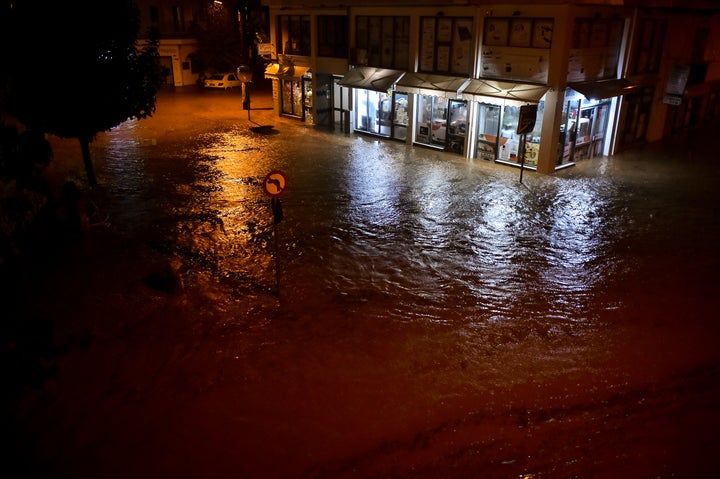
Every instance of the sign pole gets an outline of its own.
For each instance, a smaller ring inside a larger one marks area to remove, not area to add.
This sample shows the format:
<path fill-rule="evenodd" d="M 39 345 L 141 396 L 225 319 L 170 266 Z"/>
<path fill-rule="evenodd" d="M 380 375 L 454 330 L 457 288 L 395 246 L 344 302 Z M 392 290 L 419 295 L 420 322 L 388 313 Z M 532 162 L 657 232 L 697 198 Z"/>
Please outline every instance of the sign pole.
<path fill-rule="evenodd" d="M 251 110 L 251 82 L 243 82 L 242 86 L 242 90 L 243 108 L 247 110 L 248 120 L 251 121 L 251 114 L 250 110 Z"/>
<path fill-rule="evenodd" d="M 271 198 L 271 208 L 273 215 L 273 232 L 275 247 L 276 293 L 279 301 L 280 299 L 280 267 L 278 231 L 277 225 L 283 218 L 282 204 L 279 199 L 280 194 L 285 190 L 287 183 L 287 179 L 284 173 L 278 170 L 275 170 L 267 174 L 263 182 L 263 187 L 265 191 Z"/>
<path fill-rule="evenodd" d="M 277 225 L 281 221 L 283 216 L 281 203 L 278 197 L 274 196 L 271 200 L 271 207 L 273 214 L 273 232 L 275 247 L 275 259 L 276 281 L 276 292 L 279 300 L 280 296 L 280 267 L 278 231 Z"/>
<path fill-rule="evenodd" d="M 520 184 L 522 182 L 525 158 L 525 146 L 526 136 L 528 132 L 532 132 L 536 121 L 537 109 L 537 104 L 531 105 L 524 105 L 520 107 L 519 117 L 516 132 L 518 135 L 522 135 L 519 150 L 521 164 L 520 165 Z"/>
<path fill-rule="evenodd" d="M 525 148 L 526 134 L 523 134 L 521 138 L 520 151 L 521 156 L 520 157 L 521 162 L 520 167 L 520 180 L 519 178 L 520 183 L 522 183 L 524 167 L 525 159 Z"/>
<path fill-rule="evenodd" d="M 278 230 L 276 222 L 274 225 L 275 253 L 275 258 L 276 280 L 276 290 L 279 301 L 280 298 L 280 276 L 279 253 L 279 249 Z"/>

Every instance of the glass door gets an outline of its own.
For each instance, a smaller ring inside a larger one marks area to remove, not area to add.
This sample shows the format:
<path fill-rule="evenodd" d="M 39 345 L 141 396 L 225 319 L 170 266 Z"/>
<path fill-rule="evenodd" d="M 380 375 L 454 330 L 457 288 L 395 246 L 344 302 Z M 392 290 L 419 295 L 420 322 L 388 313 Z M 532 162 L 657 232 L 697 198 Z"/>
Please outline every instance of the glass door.
<path fill-rule="evenodd" d="M 575 146 L 573 154 L 573 160 L 579 160 L 586 159 L 591 157 L 591 136 L 593 130 L 595 111 L 595 107 L 586 107 L 583 105 L 580 112 L 576 128 L 577 134 L 576 132 Z"/>
<path fill-rule="evenodd" d="M 407 137 L 408 113 L 408 94 L 395 92 L 393 95 L 393 121 L 392 138 L 400 140 L 405 140 Z"/>
<path fill-rule="evenodd" d="M 303 99 L 301 81 L 282 80 L 281 110 L 283 114 L 302 118 L 303 112 Z"/>
<path fill-rule="evenodd" d="M 392 125 L 392 99 L 390 94 L 382 92 L 384 93 L 377 93 L 378 97 L 379 105 L 376 112 L 375 119 L 375 132 L 383 136 L 390 136 Z"/>
<path fill-rule="evenodd" d="M 595 118 L 591 135 L 591 143 L 590 152 L 592 157 L 603 155 L 605 131 L 607 129 L 608 117 L 610 103 L 601 103 L 596 107 Z"/>
<path fill-rule="evenodd" d="M 312 82 L 312 78 L 302 77 L 303 111 L 303 119 L 307 122 L 311 124 L 315 124 L 315 121 L 313 109 L 313 103 L 314 99 Z"/>
<path fill-rule="evenodd" d="M 445 146 L 447 137 L 447 124 L 448 102 L 447 98 L 441 97 L 436 97 L 432 96 L 432 116 L 430 132 L 430 143 L 436 145 Z"/>
<path fill-rule="evenodd" d="M 501 123 L 502 125 L 500 133 L 500 149 L 498 159 L 502 161 L 514 163 L 519 163 L 519 144 L 520 136 L 516 133 L 519 117 L 519 106 L 504 106 Z"/>
<path fill-rule="evenodd" d="M 356 101 L 355 106 L 356 114 L 354 130 L 356 130 L 383 136 L 390 136 L 392 124 L 392 112 L 391 97 L 388 93 L 382 92 L 378 92 L 371 90 L 358 89 L 354 91 Z"/>
<path fill-rule="evenodd" d="M 446 149 L 460 154 L 464 153 L 465 142 L 467 130 L 467 101 L 450 100 L 448 110 L 447 137 L 447 144 Z"/>
<path fill-rule="evenodd" d="M 495 161 L 498 157 L 500 120 L 500 106 L 480 103 L 478 106 L 478 129 L 476 154 L 476 158 L 492 161 Z"/>
<path fill-rule="evenodd" d="M 375 125 L 375 116 L 377 109 L 377 102 L 376 93 L 368 90 L 360 89 L 355 89 L 355 109 L 356 113 L 354 129 L 360 131 L 369 132 L 373 132 Z"/>
<path fill-rule="evenodd" d="M 567 101 L 565 108 L 564 106 L 563 116 L 565 119 L 565 128 L 561 127 L 561 141 L 563 145 L 563 156 L 559 163 L 566 164 L 576 161 L 575 147 L 576 148 L 578 132 L 578 120 L 580 108 L 582 100 L 576 100 L 574 101 Z"/>
<path fill-rule="evenodd" d="M 416 110 L 416 123 L 415 142 L 427 145 L 445 147 L 446 141 L 448 102 L 447 98 L 430 95 L 420 94 L 418 97 L 418 106 Z"/>

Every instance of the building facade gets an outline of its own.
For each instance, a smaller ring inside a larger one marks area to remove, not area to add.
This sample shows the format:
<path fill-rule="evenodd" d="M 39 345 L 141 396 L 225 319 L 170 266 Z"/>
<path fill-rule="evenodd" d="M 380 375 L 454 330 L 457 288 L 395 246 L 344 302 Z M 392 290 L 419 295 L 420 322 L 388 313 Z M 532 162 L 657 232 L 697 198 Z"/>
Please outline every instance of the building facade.
<path fill-rule="evenodd" d="M 635 144 L 657 139 L 720 114 L 720 53 L 714 45 L 720 44 L 720 6 L 710 6 L 711 2 L 684 2 L 683 7 L 643 7 L 627 2 L 589 2 L 585 1 L 496 3 L 472 1 L 435 1 L 351 2 L 262 0 L 269 9 L 270 39 L 257 47 L 267 63 L 265 77 L 272 80 L 275 112 L 321 127 L 374 136 L 442 150 L 451 155 L 530 168 L 546 174 L 598 155 L 610 155 Z"/>
<path fill-rule="evenodd" d="M 158 49 L 162 65 L 167 68 L 169 74 L 166 80 L 168 85 L 179 87 L 193 85 L 197 83 L 203 70 L 197 66 L 192 55 L 197 51 L 198 45 L 197 39 L 190 34 L 191 26 L 198 11 L 205 7 L 206 1 L 202 0 L 138 0 L 137 4 L 140 12 L 141 34 L 144 39 L 152 29 L 159 39 Z"/>

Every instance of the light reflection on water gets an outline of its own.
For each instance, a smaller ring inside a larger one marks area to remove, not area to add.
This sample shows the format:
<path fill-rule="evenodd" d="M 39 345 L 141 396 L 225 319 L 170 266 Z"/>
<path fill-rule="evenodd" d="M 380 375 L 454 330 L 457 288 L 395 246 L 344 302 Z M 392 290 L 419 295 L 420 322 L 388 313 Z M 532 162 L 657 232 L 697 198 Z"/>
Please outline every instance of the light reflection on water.
<path fill-rule="evenodd" d="M 262 191 L 262 177 L 274 168 L 289 170 L 289 189 L 282 198 L 286 218 L 276 229 L 280 239 L 280 266 L 283 273 L 282 287 L 294 315 L 310 310 L 327 314 L 354 314 L 406 322 L 415 320 L 462 324 L 546 318 L 551 329 L 588 321 L 588 302 L 617 261 L 607 254 L 621 230 L 621 220 L 606 199 L 613 196 L 613 184 L 599 180 L 536 178 L 530 187 L 518 182 L 515 172 L 484 172 L 455 159 L 443 160 L 423 152 L 407 155 L 404 145 L 338 137 L 338 147 L 327 147 L 323 133 L 303 132 L 303 141 L 307 141 L 307 158 L 291 158 L 268 137 L 241 131 L 209 134 L 198 140 L 201 145 L 186 158 L 190 182 L 176 185 L 175 198 L 180 200 L 173 214 L 178 223 L 165 234 L 177 253 L 193 263 L 192 268 L 212 270 L 214 276 L 232 279 L 258 291 L 274 289 L 275 250 L 268 197 Z"/>
<path fill-rule="evenodd" d="M 289 450 L 298 454 L 284 466 L 289 477 L 305 466 L 328 467 L 326 477 L 348 477 L 366 465 L 396 464 L 414 478 L 419 454 L 427 455 L 427 465 L 456 465 L 459 457 L 473 458 L 474 471 L 494 467 L 488 477 L 508 476 L 508 468 L 528 463 L 549 477 L 574 460 L 591 470 L 600 464 L 609 472 L 626 453 L 622 441 L 650 425 L 648 448 L 663 460 L 676 431 L 676 413 L 677 398 L 715 383 L 717 368 L 711 368 L 703 381 L 679 381 L 673 372 L 703 365 L 704 358 L 715 358 L 719 213 L 707 200 L 717 193 L 717 171 L 689 174 L 706 164 L 683 164 L 681 176 L 663 173 L 667 157 L 637 164 L 632 157 L 601 162 L 601 175 L 585 174 L 583 164 L 549 177 L 528 173 L 520 184 L 518 170 L 406 145 L 280 125 L 278 135 L 259 134 L 247 128 L 199 128 L 174 144 L 127 125 L 105 135 L 101 184 L 108 185 L 113 227 L 158 252 L 179 262 L 189 275 L 187 295 L 165 295 L 139 288 L 110 288 L 102 306 L 111 318 L 91 317 L 99 331 L 122 330 L 122 339 L 108 338 L 91 350 L 114 378 L 88 382 L 84 373 L 77 380 L 100 388 L 93 394 L 66 394 L 52 411 L 78 411 L 65 421 L 75 430 L 80 416 L 103 425 L 109 409 L 119 412 L 116 423 L 154 418 L 146 436 L 163 445 L 161 451 L 246 450 L 258 460 L 238 459 L 233 474 L 263 478 Z M 290 179 L 282 201 L 286 217 L 275 230 L 261 179 L 273 169 L 283 169 Z M 614 444 L 601 461 L 583 461 L 573 444 Z M 126 436 L 100 436 L 95 443 L 115 453 L 120 442 L 131 444 L 141 427 L 130 427 Z M 281 280 L 280 302 L 275 295 L 275 231 L 277 235 Z M 148 248 L 129 248 L 140 260 L 121 253 L 107 256 L 141 263 Z M 132 281 L 155 266 L 134 264 L 125 271 Z M 567 448 L 559 461 L 536 452 Z M 96 397 L 107 397 L 111 403 L 86 408 Z M 206 468 L 235 456 L 225 453 L 221 459 L 201 463 Z M 669 411 L 668 420 L 656 422 L 653 412 Z M 147 383 L 134 381 L 147 363 Z M 338 436 L 327 431 L 349 431 L 336 449 Z M 716 402 L 710 397 L 699 403 L 709 411 Z M 197 434 L 199 424 L 218 435 Z M 84 447 L 76 463 L 87 464 Z M 657 405 L 638 415 L 641 404 Z M 652 390 L 668 391 L 662 401 Z M 143 444 L 141 458 L 154 449 Z M 699 424 L 699 414 L 685 424 Z M 243 466 L 258 474 L 242 474 Z M 183 446 L 165 448 L 175 440 Z"/>
<path fill-rule="evenodd" d="M 176 256 L 196 275 L 195 288 L 202 277 L 228 284 L 238 293 L 266 295 L 275 290 L 276 254 L 279 259 L 282 292 L 288 314 L 354 315 L 386 321 L 425 321 L 458 325 L 545 322 L 544 331 L 566 331 L 588 323 L 608 277 L 621 267 L 612 244 L 623 236 L 623 207 L 612 203 L 617 185 L 605 179 L 534 176 L 520 184 L 515 170 L 494 169 L 422 149 L 360 137 L 334 136 L 331 145 L 325 133 L 306 129 L 285 140 L 244 129 L 203 133 L 172 149 L 137 141 L 131 126 L 108 134 L 108 167 L 126 222 L 167 252 Z M 286 218 L 274 229 L 268 199 L 261 186 L 264 175 L 275 169 L 285 170 L 289 178 L 287 190 L 281 198 Z M 303 149 L 287 148 L 291 141 L 303 141 Z"/>

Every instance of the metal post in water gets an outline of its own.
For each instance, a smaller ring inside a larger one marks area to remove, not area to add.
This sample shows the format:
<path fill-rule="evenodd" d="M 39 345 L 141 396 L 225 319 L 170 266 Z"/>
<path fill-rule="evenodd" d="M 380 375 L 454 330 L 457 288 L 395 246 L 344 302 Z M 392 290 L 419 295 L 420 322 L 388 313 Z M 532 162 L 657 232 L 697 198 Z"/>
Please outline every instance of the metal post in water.
<path fill-rule="evenodd" d="M 284 173 L 278 170 L 275 170 L 267 174 L 263 182 L 263 186 L 266 193 L 271 196 L 271 202 L 270 204 L 273 215 L 273 233 L 275 244 L 276 289 L 278 301 L 280 297 L 280 270 L 279 245 L 277 225 L 283 218 L 282 205 L 278 197 L 284 190 L 287 184 L 287 179 Z"/>
<path fill-rule="evenodd" d="M 251 86 L 252 82 L 242 82 L 242 92 L 243 108 L 247 110 L 248 118 L 249 122 L 251 119 Z"/>
<path fill-rule="evenodd" d="M 276 291 L 279 301 L 280 295 L 280 260 L 279 255 L 278 224 L 282 219 L 283 215 L 281 201 L 276 197 L 271 198 L 271 207 L 273 214 L 273 233 L 275 245 L 275 258 L 276 280 Z"/>
<path fill-rule="evenodd" d="M 524 167 L 525 157 L 525 146 L 526 134 L 523 134 L 521 138 L 520 147 L 520 155 L 521 165 L 520 172 L 520 183 L 522 183 Z"/>
<path fill-rule="evenodd" d="M 536 121 L 537 111 L 537 104 L 533 104 L 531 105 L 524 105 L 520 107 L 520 113 L 516 133 L 522 135 L 519 149 L 520 159 L 521 157 L 520 184 L 522 181 L 525 158 L 525 148 L 526 136 L 528 132 L 532 132 Z"/>

